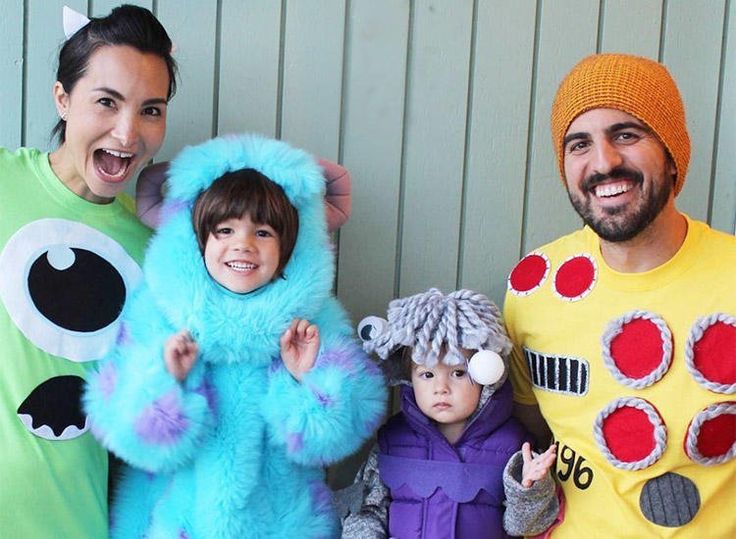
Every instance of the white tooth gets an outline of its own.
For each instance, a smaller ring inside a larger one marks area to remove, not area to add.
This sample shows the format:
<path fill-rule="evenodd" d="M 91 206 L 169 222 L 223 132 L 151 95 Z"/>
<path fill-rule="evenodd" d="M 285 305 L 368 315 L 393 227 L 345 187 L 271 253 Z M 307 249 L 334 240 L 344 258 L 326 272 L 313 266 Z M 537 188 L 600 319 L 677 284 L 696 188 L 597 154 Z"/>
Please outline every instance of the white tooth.
<path fill-rule="evenodd" d="M 231 262 L 226 264 L 233 269 L 240 270 L 250 270 L 255 269 L 256 265 L 254 264 L 248 263 L 244 264 Z"/>
<path fill-rule="evenodd" d="M 102 151 L 103 151 L 111 155 L 122 158 L 128 158 L 133 157 L 133 153 L 117 151 L 115 150 L 103 148 Z"/>
<path fill-rule="evenodd" d="M 614 185 L 602 185 L 596 187 L 596 196 L 603 197 L 609 197 L 614 196 L 628 191 L 633 187 L 628 184 L 616 184 Z"/>

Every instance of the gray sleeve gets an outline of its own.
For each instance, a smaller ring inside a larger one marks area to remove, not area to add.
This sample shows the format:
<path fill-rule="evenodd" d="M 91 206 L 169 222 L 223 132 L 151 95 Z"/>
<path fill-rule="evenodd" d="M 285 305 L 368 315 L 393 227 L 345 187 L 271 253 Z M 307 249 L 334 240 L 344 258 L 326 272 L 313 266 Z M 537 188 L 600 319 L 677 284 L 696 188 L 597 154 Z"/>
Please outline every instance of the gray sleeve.
<path fill-rule="evenodd" d="M 543 532 L 553 524 L 559 512 L 559 503 L 556 494 L 554 481 L 549 473 L 544 479 L 537 481 L 529 488 L 524 488 L 521 483 L 523 460 L 521 450 L 513 455 L 504 469 L 503 480 L 506 499 L 506 507 L 504 515 L 504 527 L 507 533 L 513 536 L 535 535 Z"/>
<path fill-rule="evenodd" d="M 367 460 L 357 473 L 354 485 L 362 481 L 364 496 L 360 509 L 356 512 L 351 512 L 342 519 L 342 539 L 387 539 L 388 507 L 391 501 L 388 489 L 381 481 L 378 469 L 376 448 L 374 447 Z"/>

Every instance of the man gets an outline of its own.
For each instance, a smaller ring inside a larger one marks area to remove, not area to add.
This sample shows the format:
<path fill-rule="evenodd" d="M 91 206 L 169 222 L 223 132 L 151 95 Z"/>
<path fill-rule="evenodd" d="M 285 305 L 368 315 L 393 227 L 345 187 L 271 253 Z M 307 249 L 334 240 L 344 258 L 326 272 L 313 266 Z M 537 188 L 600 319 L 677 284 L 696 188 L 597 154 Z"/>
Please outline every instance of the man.
<path fill-rule="evenodd" d="M 553 537 L 736 537 L 733 503 L 736 472 L 736 237 L 717 232 L 679 212 L 674 202 L 685 181 L 691 151 L 683 104 L 677 87 L 664 66 L 642 57 L 603 53 L 583 59 L 563 80 L 553 104 L 551 121 L 554 148 L 571 203 L 587 226 L 524 257 L 510 274 L 504 316 L 515 347 L 512 368 L 517 416 L 532 430 L 543 448 L 550 430 L 559 446 L 556 473 L 567 504 L 562 523 L 553 531 Z"/>

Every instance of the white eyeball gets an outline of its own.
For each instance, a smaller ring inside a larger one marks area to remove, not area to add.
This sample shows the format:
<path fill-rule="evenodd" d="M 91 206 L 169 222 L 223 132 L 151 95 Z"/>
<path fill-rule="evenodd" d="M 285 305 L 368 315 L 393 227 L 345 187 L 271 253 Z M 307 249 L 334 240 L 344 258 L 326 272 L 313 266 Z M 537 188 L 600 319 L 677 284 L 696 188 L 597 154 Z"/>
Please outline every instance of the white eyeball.
<path fill-rule="evenodd" d="M 388 325 L 388 321 L 377 316 L 368 316 L 359 322 L 357 330 L 360 339 L 365 342 L 372 341 L 385 331 Z"/>
<path fill-rule="evenodd" d="M 505 366 L 501 356 L 494 352 L 489 350 L 480 350 L 471 357 L 468 363 L 468 371 L 472 379 L 476 382 L 482 385 L 490 385 L 499 381 L 502 377 L 505 371 Z"/>

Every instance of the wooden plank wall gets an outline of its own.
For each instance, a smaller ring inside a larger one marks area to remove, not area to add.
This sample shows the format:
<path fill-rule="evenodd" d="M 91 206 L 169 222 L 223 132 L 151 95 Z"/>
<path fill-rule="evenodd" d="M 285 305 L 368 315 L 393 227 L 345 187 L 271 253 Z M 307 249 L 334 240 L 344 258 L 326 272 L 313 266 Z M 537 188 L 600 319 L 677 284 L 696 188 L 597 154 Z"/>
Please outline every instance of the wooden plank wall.
<path fill-rule="evenodd" d="M 356 321 L 367 314 L 384 313 L 389 299 L 435 286 L 448 291 L 462 287 L 475 288 L 501 303 L 508 269 L 527 251 L 580 225 L 561 186 L 550 143 L 548 120 L 551 102 L 561 77 L 582 57 L 596 51 L 627 52 L 656 58 L 668 65 L 684 95 L 693 145 L 690 173 L 677 203 L 682 210 L 732 234 L 736 227 L 736 0 L 315 0 L 141 0 L 134 2 L 154 10 L 176 43 L 181 76 L 178 92 L 170 107 L 167 140 L 157 159 L 169 159 L 185 145 L 229 132 L 253 130 L 284 139 L 348 166 L 353 178 L 353 217 L 335 238 L 339 249 L 337 291 Z M 105 14 L 119 2 L 108 0 L 0 0 L 0 70 L 0 145 L 47 147 L 55 116 L 51 95 L 57 52 L 62 40 L 61 11 L 63 3 L 93 15 Z"/>

